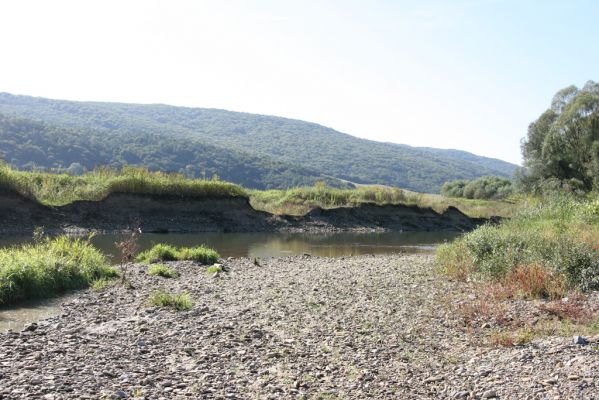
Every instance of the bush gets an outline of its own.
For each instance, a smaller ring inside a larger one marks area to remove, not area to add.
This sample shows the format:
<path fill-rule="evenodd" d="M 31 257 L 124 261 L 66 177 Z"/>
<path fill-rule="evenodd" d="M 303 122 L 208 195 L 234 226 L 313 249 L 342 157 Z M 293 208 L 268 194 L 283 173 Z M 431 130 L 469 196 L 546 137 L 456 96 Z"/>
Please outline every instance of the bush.
<path fill-rule="evenodd" d="M 440 247 L 437 252 L 437 260 L 445 273 L 458 277 L 470 276 L 482 280 L 521 282 L 522 286 L 533 287 L 532 281 L 540 282 L 530 295 L 551 296 L 552 291 L 559 292 L 564 282 L 568 289 L 579 289 L 585 291 L 599 289 L 599 248 L 595 246 L 599 241 L 599 217 L 592 212 L 594 203 L 580 202 L 570 197 L 560 197 L 542 203 L 525 205 L 511 220 L 506 220 L 497 226 L 485 225 L 466 235 L 452 243 Z"/>
<path fill-rule="evenodd" d="M 163 244 L 156 244 L 150 249 L 139 254 L 136 259 L 138 262 L 145 263 L 151 263 L 163 261 L 179 261 L 186 260 L 195 261 L 204 264 L 212 264 L 218 260 L 220 256 L 216 251 L 203 245 L 192 248 L 175 248 L 174 246 Z"/>
<path fill-rule="evenodd" d="M 48 297 L 67 290 L 87 287 L 95 281 L 118 276 L 116 270 L 108 265 L 106 258 L 86 240 L 69 238 L 65 236 L 54 238 L 44 238 L 34 244 L 11 248 L 0 249 L 0 304 L 8 303 L 31 298 L 39 298 Z"/>
<path fill-rule="evenodd" d="M 463 180 L 458 180 L 445 183 L 441 189 L 441 195 L 448 197 L 461 197 L 471 199 L 502 199 L 512 194 L 513 190 L 512 183 L 507 179 L 491 176 L 485 176 L 471 181 Z"/>

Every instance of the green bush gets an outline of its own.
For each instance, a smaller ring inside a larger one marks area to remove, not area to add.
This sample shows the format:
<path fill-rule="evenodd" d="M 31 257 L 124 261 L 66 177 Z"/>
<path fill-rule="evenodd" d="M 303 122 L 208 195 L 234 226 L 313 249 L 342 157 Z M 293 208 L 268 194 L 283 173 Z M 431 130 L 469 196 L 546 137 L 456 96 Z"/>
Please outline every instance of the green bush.
<path fill-rule="evenodd" d="M 511 181 L 503 178 L 491 176 L 486 176 L 469 181 L 465 180 L 458 180 L 445 183 L 441 189 L 441 195 L 448 197 L 454 197 L 472 199 L 502 199 L 513 194 L 513 189 Z"/>
<path fill-rule="evenodd" d="M 544 268 L 549 274 L 563 276 L 566 280 L 569 287 L 586 291 L 599 289 L 599 216 L 593 213 L 594 202 L 580 201 L 570 197 L 561 197 L 538 203 L 534 203 L 523 206 L 511 220 L 506 220 L 498 225 L 485 225 L 466 235 L 452 243 L 440 247 L 437 252 L 437 260 L 446 273 L 459 276 L 467 275 L 481 279 L 500 280 L 512 273 L 519 267 L 535 265 Z"/>
<path fill-rule="evenodd" d="M 152 263 L 162 261 L 179 261 L 186 260 L 195 261 L 204 264 L 212 264 L 218 260 L 220 256 L 216 251 L 203 245 L 191 248 L 181 247 L 183 248 L 175 248 L 174 246 L 163 244 L 156 244 L 150 249 L 139 254 L 136 259 L 138 262 L 145 263 Z"/>
<path fill-rule="evenodd" d="M 49 297 L 65 290 L 82 288 L 87 287 L 96 281 L 117 276 L 116 270 L 108 265 L 106 258 L 86 240 L 69 238 L 65 236 L 54 238 L 46 238 L 34 244 L 4 249 L 0 249 L 0 304 L 14 302 L 25 299 Z"/>

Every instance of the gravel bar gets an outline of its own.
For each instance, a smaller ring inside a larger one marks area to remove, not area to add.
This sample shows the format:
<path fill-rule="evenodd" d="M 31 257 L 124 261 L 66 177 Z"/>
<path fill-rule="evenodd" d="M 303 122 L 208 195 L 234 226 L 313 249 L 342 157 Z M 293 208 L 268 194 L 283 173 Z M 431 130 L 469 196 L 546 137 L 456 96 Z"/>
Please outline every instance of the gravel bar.
<path fill-rule="evenodd" d="M 232 259 L 222 260 L 224 272 L 207 275 L 206 267 L 187 262 L 167 263 L 181 275 L 173 279 L 150 276 L 143 265 L 129 266 L 130 288 L 118 284 L 96 292 L 87 289 L 63 304 L 61 315 L 28 326 L 21 332 L 0 333 L 0 398 L 74 399 L 123 398 L 169 399 L 173 398 L 232 399 L 410 399 L 491 398 L 514 399 L 599 399 L 599 348 L 597 344 L 577 345 L 569 338 L 551 337 L 514 347 L 492 347 L 477 331 L 468 331 L 455 307 L 467 294 L 459 285 L 435 274 L 432 255 L 377 255 L 333 259 L 307 256 L 260 260 Z M 175 293 L 188 292 L 195 303 L 189 312 L 153 307 L 147 302 L 151 291 L 161 288 Z"/>

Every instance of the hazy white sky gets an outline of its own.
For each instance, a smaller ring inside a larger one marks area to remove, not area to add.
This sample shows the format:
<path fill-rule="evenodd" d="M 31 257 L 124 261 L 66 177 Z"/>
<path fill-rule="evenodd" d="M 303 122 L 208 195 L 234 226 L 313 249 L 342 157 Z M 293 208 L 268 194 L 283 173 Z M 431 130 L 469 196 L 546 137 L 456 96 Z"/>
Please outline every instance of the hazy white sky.
<path fill-rule="evenodd" d="M 328 0 L 216 1 L 120 1 L 10 0 L 0 2 L 0 91 L 63 99 L 156 103 L 217 108 L 290 117 L 316 122 L 359 137 L 422 146 L 461 149 L 514 162 L 520 162 L 519 139 L 525 135 L 528 124 L 547 107 L 556 90 L 573 83 L 580 86 L 589 79 L 599 80 L 599 1 L 482 1 L 374 1 Z"/>

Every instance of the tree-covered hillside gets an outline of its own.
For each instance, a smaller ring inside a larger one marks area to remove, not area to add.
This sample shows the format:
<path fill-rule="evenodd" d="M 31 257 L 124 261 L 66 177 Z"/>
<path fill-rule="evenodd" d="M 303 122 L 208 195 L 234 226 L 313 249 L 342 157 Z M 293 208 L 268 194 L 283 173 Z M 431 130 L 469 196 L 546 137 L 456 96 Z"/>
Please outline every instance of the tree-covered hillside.
<path fill-rule="evenodd" d="M 110 147 L 117 138 L 119 145 L 136 142 L 141 147 L 147 135 L 162 144 L 191 142 L 198 146 L 215 146 L 261 160 L 268 160 L 290 166 L 302 166 L 313 173 L 336 177 L 358 183 L 373 183 L 397 186 L 417 191 L 437 193 L 444 182 L 459 179 L 472 179 L 486 175 L 510 177 L 516 166 L 502 161 L 477 156 L 461 151 L 418 148 L 402 145 L 376 142 L 353 137 L 323 126 L 298 120 L 220 110 L 154 105 L 62 101 L 0 93 L 0 113 L 27 118 L 35 118 L 60 127 L 67 127 L 82 132 L 105 132 L 111 139 L 110 143 L 102 139 L 102 135 L 95 135 L 103 145 Z M 181 167 L 176 156 L 163 150 L 160 155 L 165 157 L 160 167 L 178 171 Z M 186 161 L 206 164 L 210 162 L 205 154 L 197 154 Z M 269 182 L 271 187 L 280 186 L 279 182 Z M 219 175 L 226 176 L 225 171 L 219 170 Z M 126 156 L 122 156 L 122 161 L 128 161 Z M 230 179 L 236 182 L 247 184 L 238 180 Z M 186 150 L 193 151 L 185 145 Z"/>
<path fill-rule="evenodd" d="M 66 128 L 59 128 L 37 121 L 0 115 L 0 160 L 4 160 L 16 168 L 29 170 L 38 168 L 60 170 L 66 170 L 77 174 L 101 166 L 119 168 L 125 165 L 145 166 L 152 170 L 170 171 L 179 172 L 191 177 L 210 178 L 214 175 L 218 175 L 225 180 L 242 184 L 247 187 L 263 189 L 312 185 L 323 178 L 317 172 L 304 168 L 290 165 L 261 156 L 223 148 L 198 141 L 169 138 L 155 134 L 132 133 L 125 135 L 109 132 L 87 130 L 83 131 Z M 338 181 L 326 180 L 330 186 L 346 186 Z"/>

